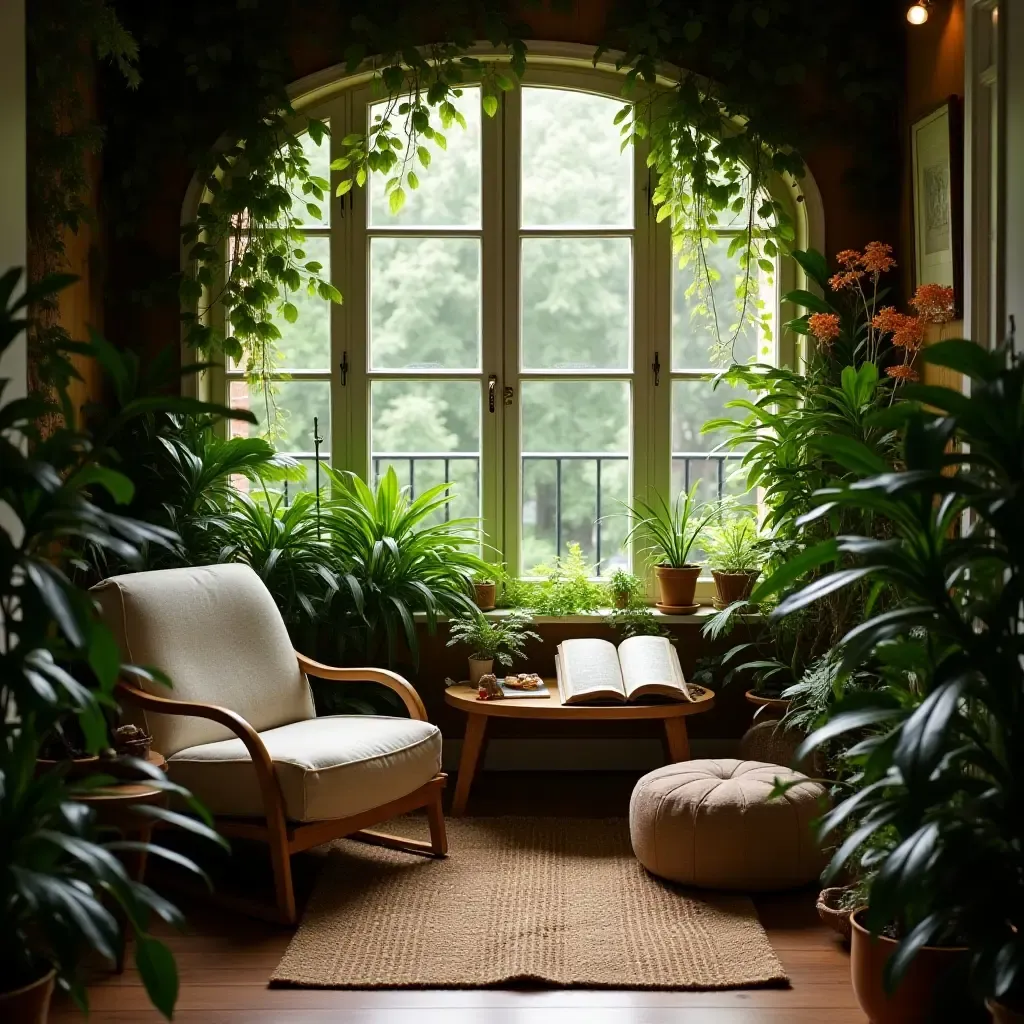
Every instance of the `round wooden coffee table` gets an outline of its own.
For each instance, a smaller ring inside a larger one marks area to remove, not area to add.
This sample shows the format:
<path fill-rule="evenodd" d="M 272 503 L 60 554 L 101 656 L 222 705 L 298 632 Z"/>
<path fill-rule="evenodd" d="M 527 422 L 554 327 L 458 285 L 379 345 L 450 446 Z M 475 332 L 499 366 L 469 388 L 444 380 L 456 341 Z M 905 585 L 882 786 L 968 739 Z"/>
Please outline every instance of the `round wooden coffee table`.
<path fill-rule="evenodd" d="M 470 791 L 479 763 L 486 736 L 487 720 L 492 717 L 523 719 L 554 719 L 566 721 L 625 720 L 662 720 L 671 763 L 688 760 L 690 756 L 686 720 L 688 716 L 709 711 L 714 707 L 715 694 L 706 688 L 695 701 L 651 704 L 633 703 L 616 703 L 563 705 L 555 679 L 544 679 L 551 695 L 546 698 L 518 698 L 482 701 L 477 699 L 477 689 L 468 685 L 453 685 L 445 691 L 445 702 L 466 713 L 467 720 L 451 814 L 456 817 L 464 814 Z"/>

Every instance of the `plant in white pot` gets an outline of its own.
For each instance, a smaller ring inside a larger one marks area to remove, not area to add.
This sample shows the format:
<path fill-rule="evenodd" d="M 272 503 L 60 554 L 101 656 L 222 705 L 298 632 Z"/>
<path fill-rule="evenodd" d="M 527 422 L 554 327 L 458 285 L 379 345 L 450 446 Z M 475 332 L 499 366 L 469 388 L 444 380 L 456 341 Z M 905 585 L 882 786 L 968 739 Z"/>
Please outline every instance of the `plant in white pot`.
<path fill-rule="evenodd" d="M 625 506 L 633 522 L 623 544 L 628 544 L 638 534 L 647 541 L 642 550 L 654 561 L 659 587 L 659 607 L 665 610 L 688 609 L 694 607 L 694 597 L 701 566 L 690 560 L 691 550 L 720 511 L 716 505 L 696 501 L 700 481 L 696 481 L 689 491 L 680 491 L 671 507 L 660 493 L 655 493 L 651 502 L 639 500 Z"/>
<path fill-rule="evenodd" d="M 760 573 L 764 557 L 760 547 L 760 539 L 756 517 L 752 508 L 739 506 L 729 500 L 722 504 L 718 518 L 707 526 L 701 542 L 716 586 L 715 606 L 720 609 L 739 601 L 747 600 Z"/>
<path fill-rule="evenodd" d="M 463 644 L 470 648 L 469 663 L 469 680 L 471 685 L 476 686 L 482 676 L 493 671 L 494 661 L 505 667 L 511 666 L 514 660 L 523 657 L 527 639 L 540 640 L 539 634 L 527 628 L 532 622 L 531 616 L 520 610 L 513 610 L 500 617 L 489 620 L 485 615 L 469 613 L 452 621 L 448 646 Z"/>

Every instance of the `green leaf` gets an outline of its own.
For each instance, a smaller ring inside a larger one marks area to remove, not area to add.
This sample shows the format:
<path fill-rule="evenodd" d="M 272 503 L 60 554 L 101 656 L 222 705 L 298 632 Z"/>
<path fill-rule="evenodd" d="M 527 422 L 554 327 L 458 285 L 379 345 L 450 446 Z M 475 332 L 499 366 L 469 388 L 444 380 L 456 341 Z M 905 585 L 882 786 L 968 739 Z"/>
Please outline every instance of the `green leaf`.
<path fill-rule="evenodd" d="M 703 27 L 702 22 L 698 20 L 691 20 L 686 22 L 683 28 L 683 33 L 686 40 L 691 43 L 695 42 L 701 35 Z"/>
<path fill-rule="evenodd" d="M 784 296 L 785 300 L 801 306 L 812 312 L 830 313 L 835 312 L 835 308 L 827 301 L 811 292 L 801 289 L 790 291 Z"/>
<path fill-rule="evenodd" d="M 306 203 L 306 211 L 314 218 L 318 220 L 322 220 L 322 213 L 320 207 L 313 203 Z"/>
<path fill-rule="evenodd" d="M 827 289 L 830 274 L 827 262 L 824 256 L 816 250 L 811 249 L 807 250 L 793 250 L 791 254 L 793 258 L 801 267 L 810 279 L 824 291 Z"/>
<path fill-rule="evenodd" d="M 104 488 L 115 502 L 119 504 L 130 504 L 134 495 L 135 487 L 131 479 L 119 472 L 108 467 L 93 463 L 86 466 L 73 475 L 70 482 L 77 486 L 89 486 L 95 484 Z"/>
<path fill-rule="evenodd" d="M 1004 358 L 1002 354 L 990 352 L 974 342 L 958 339 L 950 339 L 932 344 L 921 352 L 920 359 L 932 365 L 940 366 L 960 372 L 974 379 L 986 381 L 994 379 L 1001 372 Z"/>
<path fill-rule="evenodd" d="M 407 175 L 407 181 L 411 189 L 418 189 L 419 185 L 419 179 L 415 172 L 410 170 Z"/>
<path fill-rule="evenodd" d="M 497 99 L 494 95 L 486 94 L 482 98 L 482 107 L 485 113 L 489 117 L 494 117 L 498 110 L 498 103 Z"/>
<path fill-rule="evenodd" d="M 341 181 L 338 185 L 335 194 L 337 198 L 345 195 L 352 190 L 354 183 L 353 178 L 348 178 Z"/>
<path fill-rule="evenodd" d="M 174 956 L 166 945 L 156 939 L 146 935 L 136 935 L 135 962 L 149 998 L 158 1011 L 168 1020 L 172 1021 L 179 988 L 179 980 Z"/>
<path fill-rule="evenodd" d="M 389 210 L 392 215 L 397 215 L 404 206 L 406 198 L 406 194 L 403 188 L 399 187 L 393 189 L 389 197 Z"/>
<path fill-rule="evenodd" d="M 752 603 L 758 603 L 795 583 L 806 573 L 819 566 L 837 559 L 839 552 L 838 540 L 829 539 L 811 547 L 790 558 L 757 586 L 749 598 Z"/>
<path fill-rule="evenodd" d="M 431 160 L 431 153 L 425 146 L 419 146 L 417 149 L 417 156 L 422 166 L 425 168 L 429 167 Z"/>
<path fill-rule="evenodd" d="M 100 622 L 95 621 L 89 625 L 88 663 L 106 691 L 112 691 L 120 673 L 121 662 L 120 649 L 111 631 Z"/>
<path fill-rule="evenodd" d="M 292 302 L 285 302 L 281 309 L 282 314 L 287 322 L 294 323 L 298 320 L 298 309 Z"/>

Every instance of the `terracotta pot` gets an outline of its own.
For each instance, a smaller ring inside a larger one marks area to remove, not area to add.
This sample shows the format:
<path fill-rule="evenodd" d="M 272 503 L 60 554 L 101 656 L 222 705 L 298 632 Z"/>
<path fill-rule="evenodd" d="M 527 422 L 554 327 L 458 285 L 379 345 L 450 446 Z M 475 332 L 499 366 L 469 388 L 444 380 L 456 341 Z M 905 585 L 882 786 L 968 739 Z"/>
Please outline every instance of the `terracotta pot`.
<path fill-rule="evenodd" d="M 493 582 L 481 582 L 475 584 L 475 600 L 478 607 L 481 611 L 488 611 L 495 608 L 496 600 L 496 584 Z"/>
<path fill-rule="evenodd" d="M 481 676 L 485 675 L 493 671 L 493 659 L 479 659 L 469 658 L 469 681 L 471 686 L 477 687 Z"/>
<path fill-rule="evenodd" d="M 985 1003 L 986 1008 L 989 1010 L 993 1024 L 1024 1024 L 1024 1012 L 1013 1010 L 1003 1005 L 992 999 L 987 999 Z"/>
<path fill-rule="evenodd" d="M 937 1021 L 955 1021 L 962 1024 L 978 1020 L 979 1007 L 971 1002 L 968 976 L 969 950 L 965 947 L 923 947 L 916 955 L 893 992 L 886 992 L 883 979 L 885 966 L 898 944 L 895 940 L 882 936 L 872 936 L 862 924 L 863 909 L 851 913 L 851 977 L 853 988 L 861 1008 L 873 1024 L 933 1024 Z"/>
<path fill-rule="evenodd" d="M 46 1024 L 55 980 L 55 971 L 51 970 L 47 974 L 28 985 L 8 992 L 0 992 L 0 1019 L 7 1024 Z"/>
<path fill-rule="evenodd" d="M 824 888 L 818 895 L 815 906 L 820 919 L 824 924 L 842 937 L 845 941 L 849 941 L 851 936 L 851 914 L 849 910 L 841 908 L 842 898 L 846 890 L 843 886 Z"/>
<path fill-rule="evenodd" d="M 690 565 L 679 567 L 672 567 L 665 565 L 658 565 L 655 570 L 659 585 L 661 604 L 667 607 L 685 607 L 693 605 L 696 586 L 701 570 L 699 565 Z"/>
<path fill-rule="evenodd" d="M 740 572 L 727 572 L 712 570 L 712 574 L 716 587 L 716 597 L 714 603 L 716 607 L 723 608 L 737 601 L 746 600 L 750 595 L 756 581 L 760 575 L 760 570 L 755 570 Z"/>
<path fill-rule="evenodd" d="M 754 714 L 754 721 L 770 718 L 782 718 L 787 712 L 791 702 L 787 699 L 767 697 L 759 694 L 754 690 L 749 690 L 745 692 L 745 699 L 757 708 Z"/>

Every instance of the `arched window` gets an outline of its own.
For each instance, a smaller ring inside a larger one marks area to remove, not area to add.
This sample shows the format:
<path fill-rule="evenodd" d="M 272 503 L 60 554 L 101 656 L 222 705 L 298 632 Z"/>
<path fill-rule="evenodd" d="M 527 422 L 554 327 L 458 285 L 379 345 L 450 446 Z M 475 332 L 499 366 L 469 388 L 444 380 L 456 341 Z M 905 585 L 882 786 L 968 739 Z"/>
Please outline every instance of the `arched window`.
<path fill-rule="evenodd" d="M 278 447 L 312 464 L 314 415 L 321 427 L 323 460 L 372 480 L 391 465 L 414 493 L 447 480 L 458 495 L 450 514 L 482 516 L 490 555 L 523 574 L 576 542 L 601 574 L 632 560 L 621 544 L 627 529 L 620 503 L 653 490 L 669 495 L 699 479 L 704 500 L 746 490 L 735 456 L 713 451 L 717 442 L 699 431 L 737 393 L 709 384 L 724 362 L 712 318 L 727 338 L 735 319 L 738 258 L 728 252 L 745 214 L 704 249 L 714 282 L 711 304 L 693 291 L 694 267 L 679 268 L 667 224 L 657 224 L 643 146 L 620 148 L 621 78 L 611 72 L 531 64 L 525 83 L 506 94 L 496 117 L 483 116 L 477 88 L 467 86 L 459 106 L 467 125 L 447 132 L 447 148 L 417 170 L 420 184 L 396 216 L 390 212 L 383 175 L 331 202 L 322 223 L 307 227 L 306 254 L 326 267 L 345 300 L 340 307 L 299 294 L 297 322 L 283 325 L 281 379 L 276 394 Z M 389 112 L 366 83 L 305 107 L 302 114 L 330 119 L 331 138 L 306 148 L 318 174 L 330 178 L 331 146 Z M 735 343 L 735 358 L 776 361 L 777 341 L 746 328 Z M 265 420 L 262 398 L 249 394 L 242 370 L 228 366 L 222 385 L 234 405 L 248 405 Z M 779 325 L 779 275 L 759 269 L 758 291 L 772 325 Z"/>

